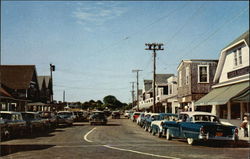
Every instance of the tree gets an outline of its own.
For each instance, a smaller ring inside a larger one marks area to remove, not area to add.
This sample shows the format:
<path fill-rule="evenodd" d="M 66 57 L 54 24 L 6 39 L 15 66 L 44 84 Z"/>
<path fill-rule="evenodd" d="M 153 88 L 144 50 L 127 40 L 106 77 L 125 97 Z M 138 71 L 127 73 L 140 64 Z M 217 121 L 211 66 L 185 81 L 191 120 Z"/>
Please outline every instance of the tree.
<path fill-rule="evenodd" d="M 119 100 L 118 101 L 116 97 L 112 95 L 107 95 L 109 96 L 105 96 L 103 99 L 104 105 L 104 107 L 107 107 L 113 110 L 117 109 L 121 109 L 123 106 L 123 102 L 122 104 Z"/>

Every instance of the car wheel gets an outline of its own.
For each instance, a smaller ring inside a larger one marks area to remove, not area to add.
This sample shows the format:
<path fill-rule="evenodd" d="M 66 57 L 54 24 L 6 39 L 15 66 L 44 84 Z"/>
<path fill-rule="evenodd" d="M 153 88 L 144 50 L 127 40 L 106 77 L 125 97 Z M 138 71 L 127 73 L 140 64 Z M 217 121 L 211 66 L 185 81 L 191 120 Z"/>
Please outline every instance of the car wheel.
<path fill-rule="evenodd" d="M 152 131 L 152 128 L 150 127 L 149 126 L 148 130 L 151 134 Z"/>
<path fill-rule="evenodd" d="M 161 138 L 162 136 L 162 134 L 159 130 L 158 132 L 158 137 Z"/>
<path fill-rule="evenodd" d="M 151 132 L 154 137 L 156 133 L 154 129 L 152 129 L 152 132 Z"/>
<path fill-rule="evenodd" d="M 146 132 L 148 130 L 146 126 L 145 125 L 144 129 Z"/>
<path fill-rule="evenodd" d="M 193 145 L 194 143 L 194 139 L 192 138 L 187 138 L 187 141 L 189 145 Z"/>
<path fill-rule="evenodd" d="M 10 139 L 10 131 L 7 129 L 5 129 L 4 132 L 4 137 L 3 135 L 4 139 L 8 139 L 6 140 Z"/>
<path fill-rule="evenodd" d="M 172 138 L 169 132 L 169 129 L 167 129 L 166 134 L 166 138 L 167 140 L 171 140 Z"/>

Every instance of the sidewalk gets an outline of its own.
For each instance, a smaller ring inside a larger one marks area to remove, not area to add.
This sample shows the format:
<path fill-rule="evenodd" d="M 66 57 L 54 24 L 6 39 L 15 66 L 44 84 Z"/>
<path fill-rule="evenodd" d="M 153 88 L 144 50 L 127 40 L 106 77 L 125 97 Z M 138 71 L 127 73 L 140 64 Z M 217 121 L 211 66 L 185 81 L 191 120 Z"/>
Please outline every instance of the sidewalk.
<path fill-rule="evenodd" d="M 238 129 L 239 131 L 238 136 L 239 134 L 239 140 L 245 141 L 249 143 L 250 143 L 250 137 L 244 137 L 244 130 L 242 129 Z"/>

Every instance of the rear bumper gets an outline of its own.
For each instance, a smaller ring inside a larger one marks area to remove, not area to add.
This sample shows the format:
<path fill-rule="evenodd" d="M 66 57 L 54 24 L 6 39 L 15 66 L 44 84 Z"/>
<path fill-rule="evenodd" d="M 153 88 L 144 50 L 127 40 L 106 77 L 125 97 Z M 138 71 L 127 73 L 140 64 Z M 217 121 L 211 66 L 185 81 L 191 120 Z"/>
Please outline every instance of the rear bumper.
<path fill-rule="evenodd" d="M 228 141 L 234 141 L 238 140 L 238 136 L 234 135 L 228 136 L 210 136 L 209 134 L 203 135 L 200 134 L 199 137 L 200 140 L 213 140 Z"/>

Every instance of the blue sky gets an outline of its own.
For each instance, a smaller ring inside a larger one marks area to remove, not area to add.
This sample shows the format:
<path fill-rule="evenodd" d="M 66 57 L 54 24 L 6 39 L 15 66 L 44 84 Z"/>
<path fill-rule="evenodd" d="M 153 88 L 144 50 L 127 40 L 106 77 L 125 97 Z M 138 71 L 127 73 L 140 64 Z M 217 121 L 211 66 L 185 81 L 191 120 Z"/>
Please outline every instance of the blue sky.
<path fill-rule="evenodd" d="M 145 43 L 156 42 L 164 43 L 164 51 L 157 52 L 157 73 L 172 73 L 176 74 L 177 67 L 181 60 L 186 59 L 218 59 L 220 50 L 240 35 L 249 29 L 249 9 L 247 1 L 236 2 L 232 1 L 213 2 L 208 1 L 202 2 L 185 1 L 181 2 L 165 1 L 154 2 L 150 1 L 137 2 L 135 1 L 124 1 L 114 2 L 106 1 L 86 2 L 68 1 L 42 2 L 38 1 L 14 2 L 3 1 L 1 7 L 1 60 L 2 64 L 35 64 L 36 66 L 38 75 L 49 75 L 49 64 L 52 63 L 56 66 L 56 70 L 53 74 L 54 79 L 54 99 L 58 100 L 62 100 L 63 90 L 66 90 L 66 101 L 75 101 L 102 100 L 105 95 L 113 95 L 123 102 L 131 102 L 131 86 L 130 82 L 136 81 L 136 74 L 131 72 L 134 69 L 141 69 L 139 80 L 141 89 L 144 79 L 152 79 L 152 53 L 146 50 Z"/>

